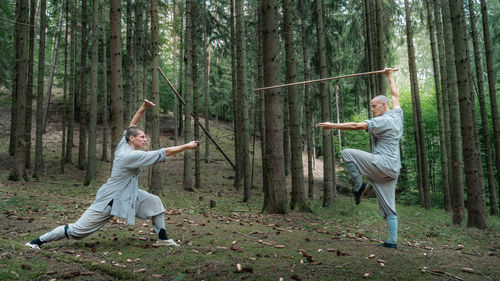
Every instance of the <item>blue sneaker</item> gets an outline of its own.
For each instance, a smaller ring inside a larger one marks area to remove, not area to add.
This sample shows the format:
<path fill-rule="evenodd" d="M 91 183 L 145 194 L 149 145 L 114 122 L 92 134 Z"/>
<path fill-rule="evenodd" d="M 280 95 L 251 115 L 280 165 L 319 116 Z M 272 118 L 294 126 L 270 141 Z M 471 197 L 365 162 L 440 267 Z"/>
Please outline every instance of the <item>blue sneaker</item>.
<path fill-rule="evenodd" d="M 394 244 L 385 242 L 377 245 L 380 246 L 389 248 L 396 249 L 397 249 L 397 244 Z"/>
<path fill-rule="evenodd" d="M 353 192 L 354 194 L 355 204 L 358 205 L 360 204 L 361 199 L 365 192 L 368 186 L 368 184 L 366 183 L 362 183 L 362 185 L 358 191 Z"/>

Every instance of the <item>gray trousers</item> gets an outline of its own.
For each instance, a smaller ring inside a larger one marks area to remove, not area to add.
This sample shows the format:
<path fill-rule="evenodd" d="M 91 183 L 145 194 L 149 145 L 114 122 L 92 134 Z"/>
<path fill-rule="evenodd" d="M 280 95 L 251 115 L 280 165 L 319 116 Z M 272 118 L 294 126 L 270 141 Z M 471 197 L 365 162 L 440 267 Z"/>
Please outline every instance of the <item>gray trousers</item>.
<path fill-rule="evenodd" d="M 397 215 L 395 205 L 395 193 L 397 178 L 393 178 L 388 176 L 375 165 L 371 160 L 374 154 L 355 149 L 344 149 L 342 152 L 342 157 L 345 163 L 353 163 L 358 169 L 360 174 L 368 178 L 370 181 L 376 193 L 379 206 L 382 215 L 385 219 L 389 214 Z"/>
<path fill-rule="evenodd" d="M 104 226 L 113 216 L 109 214 L 111 211 L 111 206 L 107 206 L 103 212 L 99 212 L 88 208 L 79 219 L 74 223 L 67 225 L 58 226 L 50 232 L 46 233 L 39 237 L 40 241 L 44 242 L 50 242 L 62 239 L 62 238 L 66 237 L 74 239 L 81 239 L 95 232 Z M 156 205 L 158 204 L 162 204 L 160 199 L 156 196 L 143 191 L 141 202 L 138 202 L 138 208 L 135 216 L 144 219 L 150 217 L 152 218 L 152 223 L 154 231 L 158 233 L 162 228 L 165 229 L 164 213 L 162 212 L 151 216 L 151 210 L 158 209 Z"/>

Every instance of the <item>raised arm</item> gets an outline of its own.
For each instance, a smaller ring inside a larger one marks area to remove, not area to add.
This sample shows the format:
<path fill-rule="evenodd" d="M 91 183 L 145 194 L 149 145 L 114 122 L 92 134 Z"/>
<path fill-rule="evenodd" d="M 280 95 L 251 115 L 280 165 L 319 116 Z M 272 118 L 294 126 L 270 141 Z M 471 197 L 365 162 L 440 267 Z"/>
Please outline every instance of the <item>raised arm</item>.
<path fill-rule="evenodd" d="M 340 123 L 322 122 L 324 123 L 320 123 L 316 124 L 316 127 L 320 127 L 324 129 L 329 129 L 348 130 L 367 130 L 368 128 L 368 124 L 364 122 L 356 123 L 352 122 L 344 123 Z"/>
<path fill-rule="evenodd" d="M 395 84 L 394 80 L 393 73 L 392 69 L 388 68 L 386 68 L 385 71 L 386 76 L 388 77 L 390 89 L 391 90 L 392 102 L 392 108 L 401 108 L 399 100 L 399 95 L 398 90 Z"/>
<path fill-rule="evenodd" d="M 150 107 L 155 106 L 155 104 L 154 104 L 146 99 L 145 98 L 144 102 L 137 112 L 136 112 L 131 121 L 129 126 L 137 126 L 137 125 L 140 121 L 147 108 Z"/>
<path fill-rule="evenodd" d="M 166 156 L 169 156 L 177 154 L 189 149 L 190 150 L 194 150 L 198 148 L 199 147 L 199 143 L 196 141 L 192 141 L 188 143 L 183 145 L 175 146 L 166 148 L 165 151 Z"/>

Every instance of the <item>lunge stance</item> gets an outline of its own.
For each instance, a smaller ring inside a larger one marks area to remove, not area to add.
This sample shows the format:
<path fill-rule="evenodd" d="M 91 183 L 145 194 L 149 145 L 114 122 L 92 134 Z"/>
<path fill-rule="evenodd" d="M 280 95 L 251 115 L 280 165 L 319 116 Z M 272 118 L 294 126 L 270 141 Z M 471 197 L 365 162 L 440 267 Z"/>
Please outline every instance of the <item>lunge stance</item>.
<path fill-rule="evenodd" d="M 136 217 L 144 219 L 151 218 L 154 231 L 159 235 L 158 243 L 162 245 L 180 246 L 173 239 L 169 239 L 166 233 L 164 217 L 164 207 L 159 197 L 140 189 L 138 185 L 138 178 L 142 167 L 166 161 L 166 157 L 188 150 L 194 150 L 198 148 L 198 143 L 194 141 L 183 145 L 160 149 L 155 151 L 145 151 L 139 150 L 146 146 L 147 140 L 145 133 L 137 125 L 148 107 L 156 105 L 146 100 L 133 117 L 129 127 L 118 145 L 115 152 L 111 176 L 105 184 L 98 190 L 95 200 L 91 205 L 75 223 L 60 226 L 30 242 L 25 245 L 38 250 L 43 243 L 55 241 L 64 238 L 81 239 L 95 232 L 105 225 L 114 215 L 127 219 L 128 225 L 134 225 Z"/>
<path fill-rule="evenodd" d="M 370 153 L 355 149 L 344 149 L 342 152 L 342 158 L 354 184 L 355 189 L 354 194 L 356 204 L 359 204 L 364 193 L 367 187 L 367 183 L 362 182 L 361 174 L 366 176 L 370 181 L 376 193 L 377 198 L 382 215 L 387 220 L 389 237 L 387 241 L 379 245 L 391 248 L 397 249 L 397 235 L 398 223 L 395 205 L 395 189 L 401 166 L 399 146 L 399 141 L 403 134 L 403 112 L 400 106 L 398 91 L 394 82 L 393 73 L 393 69 L 385 69 L 385 73 L 388 78 L 392 95 L 392 105 L 393 109 L 389 111 L 389 101 L 386 96 L 382 95 L 377 96 L 371 100 L 370 104 L 374 117 L 361 123 L 333 123 L 327 122 L 315 124 L 324 129 L 355 130 L 365 130 L 371 134 L 373 149 L 373 153 Z"/>

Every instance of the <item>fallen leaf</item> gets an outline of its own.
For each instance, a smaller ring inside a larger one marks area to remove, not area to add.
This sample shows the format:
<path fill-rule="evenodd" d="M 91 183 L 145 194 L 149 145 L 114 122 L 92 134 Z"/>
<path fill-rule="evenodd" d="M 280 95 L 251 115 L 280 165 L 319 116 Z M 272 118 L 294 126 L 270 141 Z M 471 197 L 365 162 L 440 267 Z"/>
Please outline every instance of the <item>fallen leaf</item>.
<path fill-rule="evenodd" d="M 464 246 L 459 244 L 459 245 L 456 246 L 458 247 L 455 247 L 455 250 L 460 250 L 464 248 Z"/>
<path fill-rule="evenodd" d="M 142 269 L 134 270 L 133 273 L 142 273 L 146 271 L 146 269 L 144 268 L 140 268 Z"/>
<path fill-rule="evenodd" d="M 285 245 L 275 245 L 274 248 L 277 248 L 282 249 L 280 248 L 285 248 Z"/>
<path fill-rule="evenodd" d="M 366 273 L 362 276 L 365 278 L 370 278 L 372 276 L 371 273 Z"/>
<path fill-rule="evenodd" d="M 370 258 L 375 258 L 375 254 L 371 254 L 367 257 Z"/>
<path fill-rule="evenodd" d="M 465 267 L 466 268 L 462 268 L 462 271 L 465 272 L 469 273 L 473 273 L 476 271 L 474 269 Z"/>
<path fill-rule="evenodd" d="M 81 275 L 84 276 L 91 276 L 95 274 L 93 271 L 88 271 L 86 272 L 81 272 Z"/>
<path fill-rule="evenodd" d="M 236 264 L 236 268 L 238 272 L 241 272 L 242 268 L 241 264 Z"/>
<path fill-rule="evenodd" d="M 382 259 L 378 259 L 377 262 L 380 263 L 386 263 L 388 262 Z"/>
<path fill-rule="evenodd" d="M 31 269 L 31 265 L 27 264 L 24 264 L 20 267 L 25 270 L 30 270 Z"/>
<path fill-rule="evenodd" d="M 239 252 L 244 252 L 244 249 L 240 247 L 234 246 L 230 247 L 231 250 Z"/>

